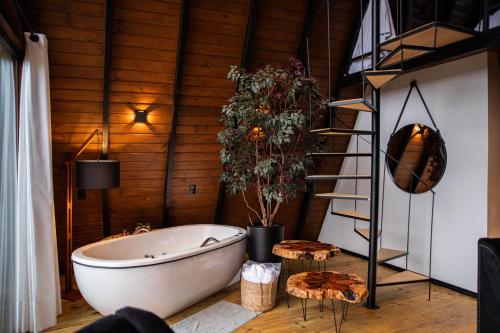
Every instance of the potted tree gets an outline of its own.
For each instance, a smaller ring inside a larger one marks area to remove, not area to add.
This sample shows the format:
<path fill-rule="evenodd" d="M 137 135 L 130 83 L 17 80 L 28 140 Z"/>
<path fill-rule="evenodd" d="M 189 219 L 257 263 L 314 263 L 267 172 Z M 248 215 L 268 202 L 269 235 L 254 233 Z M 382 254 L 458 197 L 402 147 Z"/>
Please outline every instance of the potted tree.
<path fill-rule="evenodd" d="M 291 57 L 289 65 L 286 69 L 279 69 L 268 65 L 251 74 L 242 69 L 232 65 L 227 78 L 236 83 L 237 91 L 223 108 L 221 120 L 225 128 L 218 135 L 218 140 L 223 146 L 220 155 L 223 166 L 221 181 L 225 182 L 227 191 L 235 195 L 241 193 L 248 211 L 249 224 L 247 228 L 248 240 L 248 250 L 250 259 L 260 262 L 278 262 L 279 258 L 272 254 L 272 245 L 284 239 L 284 226 L 276 221 L 277 213 L 284 203 L 295 196 L 298 190 L 304 190 L 306 169 L 312 165 L 312 160 L 306 157 L 306 135 L 309 129 L 309 112 L 316 112 L 324 105 L 316 81 L 306 76 L 302 64 L 297 60 Z M 248 193 L 250 189 L 256 196 L 256 203 L 252 204 Z M 318 144 L 307 139 L 309 146 Z"/>

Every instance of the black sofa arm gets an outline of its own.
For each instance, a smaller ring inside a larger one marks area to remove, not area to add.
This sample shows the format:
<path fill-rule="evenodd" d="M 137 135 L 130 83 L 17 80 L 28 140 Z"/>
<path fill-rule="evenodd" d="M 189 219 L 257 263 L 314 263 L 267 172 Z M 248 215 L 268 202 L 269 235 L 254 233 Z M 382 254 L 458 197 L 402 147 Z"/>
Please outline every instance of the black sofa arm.
<path fill-rule="evenodd" d="M 477 318 L 477 331 L 480 333 L 496 333 L 500 332 L 500 239 L 495 239 L 481 238 L 478 243 L 478 295 Z"/>

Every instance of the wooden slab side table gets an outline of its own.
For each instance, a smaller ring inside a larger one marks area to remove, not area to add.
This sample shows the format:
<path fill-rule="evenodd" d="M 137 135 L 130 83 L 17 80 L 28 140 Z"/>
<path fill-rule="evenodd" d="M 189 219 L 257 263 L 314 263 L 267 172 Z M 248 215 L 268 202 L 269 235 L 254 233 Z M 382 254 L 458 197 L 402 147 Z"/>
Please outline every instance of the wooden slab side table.
<path fill-rule="evenodd" d="M 318 271 L 320 271 L 320 263 L 323 262 L 323 271 L 326 271 L 326 262 L 331 258 L 340 255 L 341 253 L 340 249 L 333 245 L 316 241 L 294 240 L 285 240 L 273 246 L 273 254 L 282 257 L 283 270 L 285 274 L 285 283 L 287 282 L 289 275 L 289 260 L 302 260 L 303 268 L 304 271 L 304 261 L 309 261 L 309 271 L 312 271 L 312 262 L 317 260 L 318 266 Z M 287 306 L 290 307 L 288 292 L 287 294 Z"/>
<path fill-rule="evenodd" d="M 314 299 L 319 300 L 320 304 L 320 310 L 323 311 L 323 302 L 326 298 L 331 300 L 336 333 L 340 333 L 341 327 L 347 316 L 348 307 L 351 303 L 355 304 L 359 303 L 368 295 L 368 291 L 364 282 L 360 276 L 356 274 L 340 273 L 332 271 L 325 271 L 323 272 L 306 272 L 293 275 L 288 279 L 286 289 L 287 293 L 301 299 L 302 310 L 305 321 L 307 318 L 307 299 Z M 339 300 L 341 303 L 341 313 L 340 322 L 338 326 L 335 310 L 334 300 Z"/>

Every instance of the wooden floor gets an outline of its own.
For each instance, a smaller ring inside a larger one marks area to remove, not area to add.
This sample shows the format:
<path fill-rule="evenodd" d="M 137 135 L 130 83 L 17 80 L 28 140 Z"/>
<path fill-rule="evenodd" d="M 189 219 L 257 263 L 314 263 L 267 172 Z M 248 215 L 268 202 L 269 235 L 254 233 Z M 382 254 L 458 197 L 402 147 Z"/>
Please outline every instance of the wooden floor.
<path fill-rule="evenodd" d="M 380 310 L 369 310 L 361 305 L 349 306 L 348 320 L 342 327 L 342 333 L 397 332 L 407 333 L 426 332 L 451 332 L 455 333 L 476 331 L 476 300 L 445 288 L 433 285 L 431 302 L 427 300 L 428 283 L 418 283 L 418 284 L 391 286 L 378 289 L 377 300 Z M 310 301 L 308 305 L 308 320 L 304 322 L 301 315 L 301 308 L 299 300 L 291 297 L 291 308 L 287 309 L 284 292 L 280 289 L 276 308 L 259 316 L 240 328 L 237 332 L 334 332 L 331 306 L 325 306 L 324 312 L 320 312 L 318 306 L 315 302 Z M 63 313 L 59 318 L 57 326 L 47 330 L 51 332 L 73 332 L 101 317 L 83 299 L 73 303 L 63 300 Z M 241 302 L 238 283 L 185 310 L 167 319 L 168 324 L 172 324 L 201 310 L 221 300 L 237 303 Z M 355 272 L 366 277 L 367 261 L 347 255 L 343 255 L 332 259 L 327 269 L 343 272 Z M 391 270 L 379 266 L 379 275 L 384 276 L 391 274 Z"/>

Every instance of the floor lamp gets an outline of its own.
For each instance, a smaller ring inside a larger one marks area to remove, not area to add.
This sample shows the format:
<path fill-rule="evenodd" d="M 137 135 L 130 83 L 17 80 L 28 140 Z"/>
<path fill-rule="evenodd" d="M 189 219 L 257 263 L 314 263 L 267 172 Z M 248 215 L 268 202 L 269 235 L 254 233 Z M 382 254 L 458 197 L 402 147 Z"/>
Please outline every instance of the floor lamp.
<path fill-rule="evenodd" d="M 62 297 L 69 300 L 75 300 L 81 297 L 78 291 L 72 291 L 72 265 L 71 256 L 73 249 L 73 237 L 72 233 L 73 223 L 73 167 L 76 163 L 76 180 L 77 188 L 82 190 L 91 189 L 108 189 L 120 186 L 120 163 L 116 160 L 76 160 L 79 155 L 87 148 L 94 138 L 98 137 L 101 133 L 97 128 L 86 140 L 74 154 L 65 162 L 67 180 L 66 191 L 66 266 L 64 291 Z"/>

